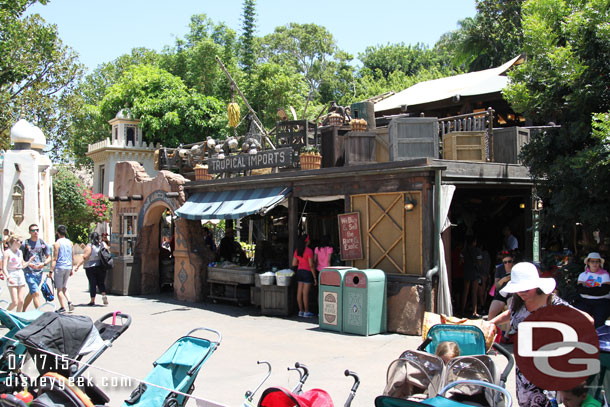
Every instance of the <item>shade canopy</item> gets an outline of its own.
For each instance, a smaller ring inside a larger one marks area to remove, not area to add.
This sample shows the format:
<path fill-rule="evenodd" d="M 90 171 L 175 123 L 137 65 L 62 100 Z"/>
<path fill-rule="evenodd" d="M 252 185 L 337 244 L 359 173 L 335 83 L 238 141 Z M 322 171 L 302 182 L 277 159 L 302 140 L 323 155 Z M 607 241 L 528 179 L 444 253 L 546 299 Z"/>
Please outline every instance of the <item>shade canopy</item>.
<path fill-rule="evenodd" d="M 191 220 L 214 219 L 236 219 L 254 214 L 267 212 L 285 199 L 286 195 L 290 192 L 290 188 L 282 187 L 276 187 L 274 188 L 246 189 L 215 192 L 198 192 L 190 196 L 185 204 L 176 211 L 177 215 L 183 218 Z"/>

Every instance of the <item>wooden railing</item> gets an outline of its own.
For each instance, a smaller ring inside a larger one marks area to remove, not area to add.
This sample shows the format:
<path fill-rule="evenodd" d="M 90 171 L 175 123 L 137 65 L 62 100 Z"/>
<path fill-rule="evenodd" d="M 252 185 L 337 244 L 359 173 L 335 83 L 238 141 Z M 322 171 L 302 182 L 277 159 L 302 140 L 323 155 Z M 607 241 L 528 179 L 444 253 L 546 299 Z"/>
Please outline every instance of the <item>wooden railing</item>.
<path fill-rule="evenodd" d="M 482 112 L 471 113 L 443 118 L 439 119 L 439 138 L 442 142 L 445 134 L 458 131 L 486 131 L 486 153 L 487 161 L 493 161 L 493 131 L 494 111 L 490 106 L 486 111 Z"/>

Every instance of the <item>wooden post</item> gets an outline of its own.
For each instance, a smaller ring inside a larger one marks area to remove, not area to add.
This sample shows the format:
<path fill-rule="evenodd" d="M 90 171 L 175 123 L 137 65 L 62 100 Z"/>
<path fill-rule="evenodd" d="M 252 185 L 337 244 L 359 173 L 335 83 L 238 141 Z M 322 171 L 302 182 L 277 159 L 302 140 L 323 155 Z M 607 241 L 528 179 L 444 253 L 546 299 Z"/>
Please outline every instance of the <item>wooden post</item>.
<path fill-rule="evenodd" d="M 296 245 L 298 217 L 298 199 L 292 193 L 288 199 L 288 254 L 289 264 L 291 267 L 292 263 L 291 262 Z"/>

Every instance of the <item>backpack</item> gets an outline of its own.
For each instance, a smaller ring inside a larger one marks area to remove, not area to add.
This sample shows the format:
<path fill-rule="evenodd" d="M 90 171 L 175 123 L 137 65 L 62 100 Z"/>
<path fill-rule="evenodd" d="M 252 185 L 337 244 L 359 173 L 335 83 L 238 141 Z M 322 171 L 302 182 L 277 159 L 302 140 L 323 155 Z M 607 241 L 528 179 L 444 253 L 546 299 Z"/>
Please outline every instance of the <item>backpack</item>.
<path fill-rule="evenodd" d="M 106 247 L 102 244 L 98 252 L 100 261 L 102 266 L 107 270 L 109 270 L 113 268 L 113 260 L 112 255 Z"/>
<path fill-rule="evenodd" d="M 55 297 L 52 289 L 47 282 L 48 278 L 49 277 L 45 277 L 45 279 L 42 284 L 40 288 L 41 292 L 43 296 L 47 302 L 51 302 L 53 301 Z M 53 285 L 53 281 L 51 278 L 51 286 Z"/>

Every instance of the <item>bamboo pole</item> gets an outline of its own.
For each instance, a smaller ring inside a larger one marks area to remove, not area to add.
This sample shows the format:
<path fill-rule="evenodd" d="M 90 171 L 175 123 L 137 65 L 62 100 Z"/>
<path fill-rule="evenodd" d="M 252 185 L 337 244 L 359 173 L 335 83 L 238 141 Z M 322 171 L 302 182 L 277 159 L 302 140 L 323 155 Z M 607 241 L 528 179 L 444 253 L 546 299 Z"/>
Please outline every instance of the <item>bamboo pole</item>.
<path fill-rule="evenodd" d="M 262 123 L 250 105 L 238 86 L 236 82 L 235 82 L 218 56 L 215 57 L 215 58 L 233 86 L 240 96 L 245 104 L 250 113 L 253 114 L 254 122 L 258 128 L 262 133 L 265 139 L 272 149 L 276 149 L 269 137 L 267 132 L 264 127 Z"/>

